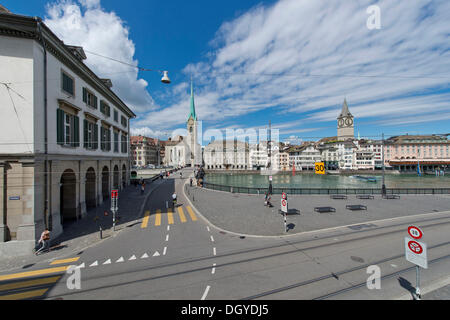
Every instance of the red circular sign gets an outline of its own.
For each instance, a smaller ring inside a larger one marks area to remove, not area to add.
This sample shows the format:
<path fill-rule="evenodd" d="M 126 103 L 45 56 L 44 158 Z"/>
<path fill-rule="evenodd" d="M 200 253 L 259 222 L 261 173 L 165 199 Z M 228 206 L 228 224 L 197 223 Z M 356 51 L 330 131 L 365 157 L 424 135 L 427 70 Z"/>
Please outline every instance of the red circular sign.
<path fill-rule="evenodd" d="M 417 239 L 421 239 L 423 235 L 422 231 L 417 227 L 413 226 L 409 226 L 408 229 L 408 233 L 412 238 Z"/>
<path fill-rule="evenodd" d="M 286 200 L 282 200 L 282 206 L 286 206 Z"/>
<path fill-rule="evenodd" d="M 287 198 L 286 193 L 282 193 L 282 199 L 286 199 Z"/>
<path fill-rule="evenodd" d="M 409 241 L 408 244 L 409 249 L 414 253 L 417 254 L 421 254 L 423 251 L 423 249 L 420 244 L 415 241 Z"/>

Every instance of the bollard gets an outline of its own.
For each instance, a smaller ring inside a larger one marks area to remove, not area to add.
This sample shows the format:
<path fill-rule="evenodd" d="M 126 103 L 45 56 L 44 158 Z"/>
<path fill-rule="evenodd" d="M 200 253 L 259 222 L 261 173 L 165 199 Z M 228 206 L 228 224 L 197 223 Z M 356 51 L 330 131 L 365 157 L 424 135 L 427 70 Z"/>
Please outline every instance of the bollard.
<path fill-rule="evenodd" d="M 100 239 L 102 239 L 102 227 L 101 226 L 99 227 Z"/>

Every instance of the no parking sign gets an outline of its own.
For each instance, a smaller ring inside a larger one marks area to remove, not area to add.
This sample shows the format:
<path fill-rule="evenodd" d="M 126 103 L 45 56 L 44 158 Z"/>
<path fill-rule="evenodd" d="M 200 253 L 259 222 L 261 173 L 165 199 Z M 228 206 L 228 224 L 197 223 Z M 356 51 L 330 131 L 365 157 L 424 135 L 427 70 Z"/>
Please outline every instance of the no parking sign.
<path fill-rule="evenodd" d="M 288 206 L 287 197 L 286 193 L 282 193 L 281 206 L 281 211 L 285 213 L 289 212 L 288 211 Z"/>

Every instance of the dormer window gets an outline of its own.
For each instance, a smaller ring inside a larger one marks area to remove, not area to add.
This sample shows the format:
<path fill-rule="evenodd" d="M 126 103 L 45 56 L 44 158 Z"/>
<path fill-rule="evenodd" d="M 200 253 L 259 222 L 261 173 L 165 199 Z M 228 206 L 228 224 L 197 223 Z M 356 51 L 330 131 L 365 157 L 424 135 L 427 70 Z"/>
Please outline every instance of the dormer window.
<path fill-rule="evenodd" d="M 89 106 L 93 108 L 97 109 L 97 103 L 98 105 L 97 97 L 90 91 L 87 88 L 83 87 L 83 102 L 84 102 Z"/>

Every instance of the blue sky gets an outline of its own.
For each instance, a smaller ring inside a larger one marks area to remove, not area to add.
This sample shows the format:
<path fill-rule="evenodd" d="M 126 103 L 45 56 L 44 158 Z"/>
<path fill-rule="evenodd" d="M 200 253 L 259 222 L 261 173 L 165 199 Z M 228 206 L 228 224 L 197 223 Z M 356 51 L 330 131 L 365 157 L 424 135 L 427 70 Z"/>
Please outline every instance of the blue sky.
<path fill-rule="evenodd" d="M 47 25 L 67 44 L 81 45 L 87 50 L 149 69 L 168 70 L 173 84 L 163 85 L 157 72 L 142 72 L 88 53 L 86 62 L 99 76 L 111 78 L 116 92 L 139 116 L 132 122 L 133 133 L 162 137 L 178 128 L 184 128 L 189 109 L 189 78 L 194 77 L 197 113 L 204 130 L 229 128 L 254 129 L 266 127 L 270 119 L 274 128 L 279 128 L 281 141 L 293 136 L 307 141 L 336 135 L 336 120 L 345 97 L 355 120 L 355 134 L 379 139 L 380 135 L 450 133 L 450 2 L 443 0 L 380 1 L 294 0 L 264 1 L 136 1 L 96 0 L 46 1 L 0 0 L 1 4 L 16 13 L 44 18 Z M 366 23 L 369 16 L 365 9 L 374 3 L 380 7 L 381 29 L 368 30 Z"/>

